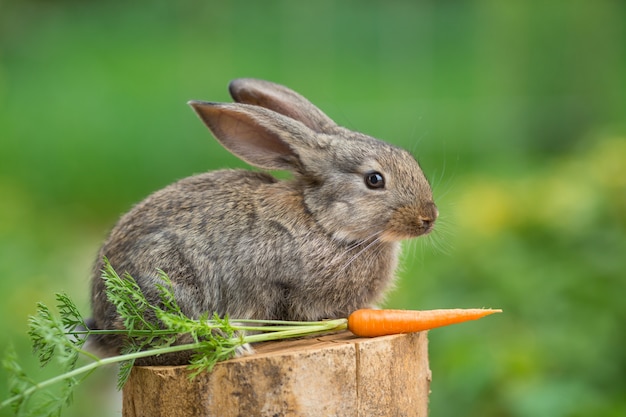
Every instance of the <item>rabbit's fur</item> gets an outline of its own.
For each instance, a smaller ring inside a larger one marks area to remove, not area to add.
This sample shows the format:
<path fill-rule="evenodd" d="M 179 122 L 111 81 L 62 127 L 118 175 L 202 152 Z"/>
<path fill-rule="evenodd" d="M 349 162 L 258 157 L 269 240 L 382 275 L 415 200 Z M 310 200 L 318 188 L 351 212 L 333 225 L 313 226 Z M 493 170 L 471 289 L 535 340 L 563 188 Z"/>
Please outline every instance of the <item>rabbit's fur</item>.
<path fill-rule="evenodd" d="M 119 273 L 128 272 L 134 277 L 149 300 L 159 302 L 154 285 L 158 280 L 157 267 L 166 272 L 172 280 L 175 296 L 184 313 L 194 318 L 206 313 L 228 314 L 231 318 L 306 320 L 346 317 L 356 309 L 370 306 L 379 301 L 393 280 L 401 240 L 430 232 L 437 215 L 429 184 L 413 156 L 404 150 L 360 133 L 340 127 L 302 96 L 285 87 L 265 81 L 239 78 L 231 83 L 229 89 L 236 103 L 212 103 L 193 101 L 189 103 L 222 145 L 241 159 L 264 170 L 290 170 L 294 178 L 280 181 L 267 173 L 242 170 L 220 170 L 185 178 L 149 196 L 121 218 L 100 250 L 93 272 L 92 290 L 93 324 L 96 329 L 122 328 L 121 322 L 113 305 L 107 301 L 101 272 L 105 255 Z M 117 353 L 123 341 L 120 337 L 101 337 L 97 341 L 108 354 Z M 376 171 L 384 178 L 384 188 L 372 188 L 365 178 Z M 160 362 L 175 363 L 182 359 L 168 357 Z"/>

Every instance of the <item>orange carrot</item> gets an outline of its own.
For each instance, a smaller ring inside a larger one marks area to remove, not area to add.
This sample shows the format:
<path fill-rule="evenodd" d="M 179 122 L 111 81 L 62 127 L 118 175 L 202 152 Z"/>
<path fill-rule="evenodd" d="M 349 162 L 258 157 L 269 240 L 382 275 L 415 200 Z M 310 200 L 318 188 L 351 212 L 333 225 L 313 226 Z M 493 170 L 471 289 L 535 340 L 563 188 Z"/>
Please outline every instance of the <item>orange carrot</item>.
<path fill-rule="evenodd" d="M 348 322 L 348 329 L 357 336 L 370 337 L 416 332 L 463 322 L 478 319 L 491 314 L 503 312 L 499 309 L 446 309 L 417 311 L 413 310 L 384 310 L 360 309 L 349 315 Z"/>

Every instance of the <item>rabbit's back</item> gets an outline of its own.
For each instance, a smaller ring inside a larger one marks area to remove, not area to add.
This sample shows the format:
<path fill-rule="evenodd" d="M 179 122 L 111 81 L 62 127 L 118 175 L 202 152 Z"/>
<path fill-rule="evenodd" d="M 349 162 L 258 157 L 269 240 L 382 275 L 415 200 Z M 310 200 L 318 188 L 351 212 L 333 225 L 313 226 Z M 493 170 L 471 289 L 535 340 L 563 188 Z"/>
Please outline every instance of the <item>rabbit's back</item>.
<path fill-rule="evenodd" d="M 177 297 L 182 298 L 181 305 L 185 313 L 196 316 L 201 313 L 202 304 L 210 304 L 216 310 L 221 285 L 210 281 L 200 285 L 201 276 L 221 274 L 221 258 L 228 254 L 233 254 L 232 236 L 243 236 L 249 230 L 255 215 L 253 194 L 263 185 L 276 183 L 275 179 L 267 174 L 247 171 L 234 170 L 209 172 L 183 179 L 151 195 L 123 216 L 114 227 L 100 250 L 98 261 L 94 267 L 93 292 L 94 318 L 105 317 L 113 319 L 116 315 L 111 305 L 101 295 L 104 291 L 104 282 L 97 278 L 103 266 L 102 259 L 106 256 L 118 273 L 128 273 L 136 279 L 148 297 L 155 296 L 154 282 L 157 276 L 157 268 L 164 270 L 172 279 Z"/>

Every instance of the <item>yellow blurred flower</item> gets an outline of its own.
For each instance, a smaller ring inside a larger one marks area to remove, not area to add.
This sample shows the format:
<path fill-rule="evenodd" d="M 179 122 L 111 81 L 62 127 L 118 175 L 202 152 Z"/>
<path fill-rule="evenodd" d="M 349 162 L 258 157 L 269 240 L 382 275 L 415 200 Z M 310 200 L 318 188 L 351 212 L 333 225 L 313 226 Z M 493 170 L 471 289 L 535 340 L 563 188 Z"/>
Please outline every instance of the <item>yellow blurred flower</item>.
<path fill-rule="evenodd" d="M 457 198 L 454 216 L 457 224 L 464 230 L 477 236 L 490 237 L 512 227 L 521 226 L 531 227 L 538 225 L 561 232 L 576 233 L 584 233 L 596 219 L 603 205 L 613 206 L 613 211 L 626 217 L 626 139 L 605 139 L 594 143 L 590 149 L 566 156 L 538 172 L 532 172 L 522 178 L 502 179 L 504 178 L 476 177 L 470 178 L 461 186 L 462 194 Z"/>
<path fill-rule="evenodd" d="M 458 225 L 469 232 L 481 235 L 490 236 L 496 234 L 501 230 L 510 226 L 515 221 L 516 211 L 516 203 L 514 193 L 511 192 L 511 187 L 491 179 L 479 178 L 463 186 L 463 193 L 459 198 L 456 205 L 454 216 Z"/>

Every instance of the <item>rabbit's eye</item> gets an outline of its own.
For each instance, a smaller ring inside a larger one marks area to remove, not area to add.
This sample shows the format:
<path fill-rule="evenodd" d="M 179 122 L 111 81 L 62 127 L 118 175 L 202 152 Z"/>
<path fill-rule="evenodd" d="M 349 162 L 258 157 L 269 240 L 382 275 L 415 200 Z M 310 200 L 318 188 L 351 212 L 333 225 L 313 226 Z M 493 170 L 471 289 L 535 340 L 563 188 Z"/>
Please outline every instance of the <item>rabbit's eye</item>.
<path fill-rule="evenodd" d="M 381 173 L 374 171 L 365 174 L 365 182 L 368 188 L 373 189 L 377 189 L 384 188 L 385 184 L 385 181 L 383 176 Z"/>

